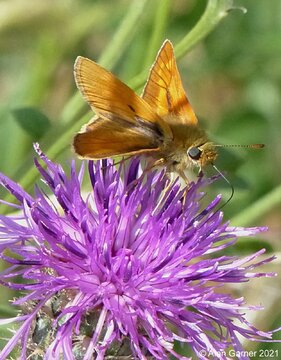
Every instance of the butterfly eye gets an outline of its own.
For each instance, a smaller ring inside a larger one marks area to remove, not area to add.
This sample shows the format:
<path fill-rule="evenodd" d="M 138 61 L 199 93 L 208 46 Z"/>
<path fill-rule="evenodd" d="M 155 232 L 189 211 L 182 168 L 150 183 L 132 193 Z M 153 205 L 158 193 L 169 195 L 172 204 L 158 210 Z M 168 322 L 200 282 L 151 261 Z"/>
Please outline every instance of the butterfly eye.
<path fill-rule="evenodd" d="M 188 151 L 188 154 L 191 159 L 195 160 L 199 160 L 202 153 L 202 152 L 199 148 L 195 147 L 191 147 Z"/>

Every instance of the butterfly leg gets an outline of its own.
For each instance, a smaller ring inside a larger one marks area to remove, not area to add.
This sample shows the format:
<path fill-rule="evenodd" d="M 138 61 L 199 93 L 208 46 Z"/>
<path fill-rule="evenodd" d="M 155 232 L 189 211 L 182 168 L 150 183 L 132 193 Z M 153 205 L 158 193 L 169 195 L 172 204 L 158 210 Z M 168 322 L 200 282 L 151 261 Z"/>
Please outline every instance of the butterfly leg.
<path fill-rule="evenodd" d="M 198 178 L 202 178 L 204 175 L 202 168 L 200 168 L 198 174 Z"/>
<path fill-rule="evenodd" d="M 110 167 L 115 167 L 116 165 L 123 164 L 127 159 L 128 161 L 129 157 L 128 158 L 124 158 L 124 157 L 120 160 L 116 162 L 114 160 L 113 163 L 105 166 L 101 168 L 102 170 L 106 169 Z"/>
<path fill-rule="evenodd" d="M 185 181 L 187 188 L 189 188 L 190 183 L 188 179 L 183 170 L 178 171 L 179 174 L 184 181 Z"/>
<path fill-rule="evenodd" d="M 169 196 L 169 194 L 173 187 L 174 182 L 172 181 L 174 180 L 169 177 L 171 176 L 168 176 L 167 179 L 165 186 L 162 191 L 157 202 L 157 204 L 153 212 L 153 214 L 162 207 Z M 168 175 L 166 174 L 165 174 L 166 176 Z"/>
<path fill-rule="evenodd" d="M 144 168 L 143 172 L 140 177 L 134 180 L 130 183 L 130 188 L 132 185 L 132 187 L 136 186 L 138 182 L 143 180 L 146 174 L 155 167 L 159 166 L 164 164 L 164 159 L 160 159 L 155 161 L 153 160 L 148 162 L 147 166 Z"/>
<path fill-rule="evenodd" d="M 148 167 L 144 170 L 148 170 L 146 169 L 150 170 L 155 167 L 159 166 L 163 166 L 165 163 L 165 162 L 164 158 L 161 158 L 155 161 L 149 162 Z"/>
<path fill-rule="evenodd" d="M 179 174 L 185 182 L 186 184 L 186 188 L 185 186 L 182 202 L 182 207 L 184 208 L 186 203 L 187 195 L 188 192 L 190 187 L 190 183 L 188 179 L 183 170 L 182 170 L 178 172 L 180 173 Z"/>

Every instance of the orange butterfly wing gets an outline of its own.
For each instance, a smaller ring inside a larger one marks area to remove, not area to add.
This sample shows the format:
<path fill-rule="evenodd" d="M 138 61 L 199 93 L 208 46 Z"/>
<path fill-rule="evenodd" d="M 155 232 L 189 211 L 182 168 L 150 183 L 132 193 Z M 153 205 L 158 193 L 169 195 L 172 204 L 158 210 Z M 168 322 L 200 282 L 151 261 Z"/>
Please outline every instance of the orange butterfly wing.
<path fill-rule="evenodd" d="M 175 114 L 178 124 L 191 125 L 197 125 L 198 121 L 194 112 L 186 96 L 177 67 L 172 44 L 168 39 L 163 44 L 151 69 L 149 78 L 143 92 L 142 97 L 151 107 L 156 109 L 158 115 L 162 117 L 169 114 Z M 168 117 L 166 121 L 170 121 Z"/>
<path fill-rule="evenodd" d="M 159 127 L 165 135 L 169 135 L 170 131 L 169 127 L 158 115 L 153 108 L 140 97 L 130 88 L 111 73 L 93 61 L 89 59 L 79 56 L 76 61 L 74 67 L 74 74 L 77 86 L 79 89 L 82 95 L 96 113 L 103 117 L 114 121 L 115 117 L 120 118 L 132 124 L 136 124 L 139 118 L 149 126 L 152 124 Z"/>
<path fill-rule="evenodd" d="M 131 89 L 111 73 L 96 63 L 86 58 L 78 57 L 75 63 L 74 72 L 76 83 L 82 95 L 99 117 L 92 121 L 77 134 L 74 139 L 73 145 L 75 152 L 82 157 L 97 159 L 111 156 L 141 153 L 159 150 L 159 145 L 164 138 L 173 136 L 169 125 L 160 118 L 156 111 L 152 110 L 150 106 Z"/>
<path fill-rule="evenodd" d="M 94 159 L 100 159 L 113 156 L 124 155 L 132 155 L 140 153 L 156 152 L 159 150 L 157 140 L 157 134 L 155 134 L 153 130 L 145 129 L 142 132 L 138 127 L 126 125 L 121 119 L 114 121 L 103 118 L 96 118 L 84 127 L 80 133 L 76 134 L 73 141 L 73 146 L 76 153 L 83 158 Z"/>

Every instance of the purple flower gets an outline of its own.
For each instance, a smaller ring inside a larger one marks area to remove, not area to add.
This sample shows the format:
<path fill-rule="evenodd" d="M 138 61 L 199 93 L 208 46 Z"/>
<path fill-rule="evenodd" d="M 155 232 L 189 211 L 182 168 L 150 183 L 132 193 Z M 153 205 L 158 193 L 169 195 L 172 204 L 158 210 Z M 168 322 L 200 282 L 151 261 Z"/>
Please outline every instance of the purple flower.
<path fill-rule="evenodd" d="M 209 353 L 216 354 L 217 358 L 226 359 L 224 352 L 230 347 L 238 351 L 242 350 L 239 337 L 260 341 L 271 339 L 272 333 L 259 331 L 246 321 L 244 314 L 245 310 L 259 310 L 256 306 L 246 306 L 242 297 L 237 299 L 220 290 L 224 284 L 244 282 L 254 277 L 274 275 L 252 272 L 255 268 L 273 259 L 258 261 L 258 257 L 264 250 L 243 258 L 224 255 L 223 250 L 233 244 L 238 236 L 250 236 L 266 229 L 263 228 L 233 228 L 222 222 L 222 213 L 214 210 L 220 200 L 219 195 L 201 212 L 200 208 L 203 180 L 191 185 L 188 191 L 181 189 L 178 181 L 169 184 L 164 174 L 154 171 L 146 175 L 145 181 L 136 180 L 142 173 L 139 160 L 133 159 L 116 169 L 110 161 L 89 162 L 89 172 L 92 188 L 88 194 L 82 195 L 83 165 L 78 174 L 72 162 L 69 177 L 60 166 L 50 161 L 36 146 L 36 151 L 46 166 L 46 171 L 36 158 L 35 164 L 45 184 L 41 188 L 35 187 L 35 197 L 30 196 L 17 184 L 3 175 L 0 176 L 1 183 L 17 200 L 19 205 L 9 204 L 19 210 L 14 216 L 0 216 L 0 257 L 11 266 L 0 275 L 1 285 L 21 291 L 23 295 L 12 303 L 22 308 L 21 314 L 16 318 L 4 320 L 0 323 L 20 323 L 17 329 L 0 354 L 0 360 L 6 359 L 14 348 L 20 348 L 19 359 L 168 359 L 172 355 L 179 359 L 187 359 L 174 350 L 175 341 L 193 350 L 194 358 L 207 359 Z M 47 186 L 54 196 L 50 197 L 46 194 Z"/>

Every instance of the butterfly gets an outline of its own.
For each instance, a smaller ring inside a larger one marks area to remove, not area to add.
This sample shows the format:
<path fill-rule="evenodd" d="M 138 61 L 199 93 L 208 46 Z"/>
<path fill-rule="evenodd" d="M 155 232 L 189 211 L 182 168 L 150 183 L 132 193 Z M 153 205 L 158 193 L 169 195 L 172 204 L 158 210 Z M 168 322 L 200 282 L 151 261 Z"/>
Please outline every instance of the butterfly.
<path fill-rule="evenodd" d="M 79 157 L 89 159 L 100 159 L 118 156 L 145 155 L 152 159 L 151 167 L 162 165 L 166 167 L 168 172 L 176 172 L 188 183 L 184 170 L 193 165 L 197 165 L 201 171 L 207 164 L 213 164 L 218 155 L 214 144 L 208 140 L 206 133 L 200 126 L 196 116 L 185 93 L 177 66 L 172 43 L 168 40 L 165 40 L 159 51 L 141 96 L 139 96 L 130 88 L 111 73 L 96 63 L 86 58 L 79 56 L 74 64 L 74 73 L 76 84 L 82 95 L 97 115 L 76 134 L 73 141 L 73 148 Z"/>

